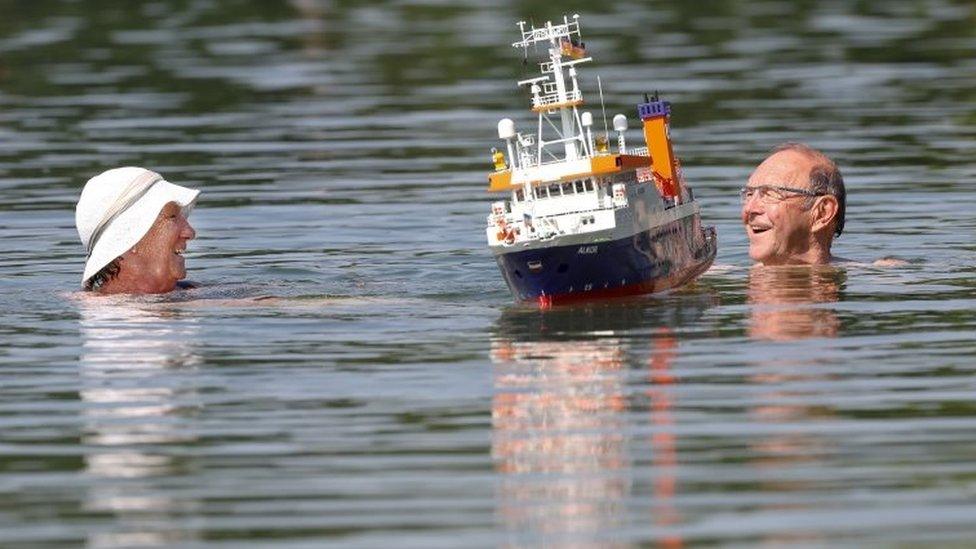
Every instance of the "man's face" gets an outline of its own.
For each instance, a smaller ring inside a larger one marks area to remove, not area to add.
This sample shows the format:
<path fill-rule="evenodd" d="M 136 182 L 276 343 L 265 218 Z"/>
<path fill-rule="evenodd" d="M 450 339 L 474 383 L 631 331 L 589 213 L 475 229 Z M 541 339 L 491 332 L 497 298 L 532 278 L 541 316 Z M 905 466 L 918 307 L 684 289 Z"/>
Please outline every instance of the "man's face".
<path fill-rule="evenodd" d="M 123 268 L 134 275 L 141 290 L 147 293 L 164 293 L 174 289 L 177 281 L 185 277 L 186 272 L 183 254 L 189 241 L 195 237 L 195 232 L 176 203 L 170 202 L 162 209 L 150 230 L 135 246 L 123 255 Z"/>
<path fill-rule="evenodd" d="M 755 261 L 768 265 L 790 263 L 809 249 L 812 238 L 812 217 L 805 205 L 806 196 L 789 193 L 780 194 L 778 200 L 772 196 L 762 200 L 757 194 L 743 202 L 741 216 L 749 242 L 749 255 Z M 809 175 L 815 161 L 796 151 L 787 150 L 774 153 L 758 166 L 748 180 L 747 187 L 757 187 L 763 185 L 786 187 L 809 190 Z"/>

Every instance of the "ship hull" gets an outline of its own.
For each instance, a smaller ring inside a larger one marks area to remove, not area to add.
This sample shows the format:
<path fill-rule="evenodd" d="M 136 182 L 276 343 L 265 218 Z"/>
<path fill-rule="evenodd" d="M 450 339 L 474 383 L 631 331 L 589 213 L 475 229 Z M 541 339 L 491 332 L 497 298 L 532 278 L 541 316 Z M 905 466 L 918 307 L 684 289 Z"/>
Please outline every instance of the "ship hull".
<path fill-rule="evenodd" d="M 619 238 L 590 243 L 561 245 L 556 241 L 550 246 L 508 251 L 496 255 L 496 261 L 510 290 L 518 301 L 535 301 L 544 306 L 569 302 L 662 292 L 690 282 L 706 271 L 713 262 L 717 249 L 714 229 L 702 229 L 696 213 Z"/>

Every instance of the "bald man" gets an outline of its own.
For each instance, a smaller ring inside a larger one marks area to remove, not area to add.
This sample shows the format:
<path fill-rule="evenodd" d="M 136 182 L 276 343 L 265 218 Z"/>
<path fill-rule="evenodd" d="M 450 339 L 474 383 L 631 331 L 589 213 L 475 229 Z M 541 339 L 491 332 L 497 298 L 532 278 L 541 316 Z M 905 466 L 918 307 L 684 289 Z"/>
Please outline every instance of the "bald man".
<path fill-rule="evenodd" d="M 799 143 L 786 143 L 777 147 L 754 171 L 741 191 L 742 203 L 741 217 L 749 240 L 749 255 L 755 261 L 762 265 L 824 264 L 840 260 L 831 254 L 832 241 L 843 232 L 845 220 L 846 192 L 842 176 L 835 163 L 820 151 Z"/>

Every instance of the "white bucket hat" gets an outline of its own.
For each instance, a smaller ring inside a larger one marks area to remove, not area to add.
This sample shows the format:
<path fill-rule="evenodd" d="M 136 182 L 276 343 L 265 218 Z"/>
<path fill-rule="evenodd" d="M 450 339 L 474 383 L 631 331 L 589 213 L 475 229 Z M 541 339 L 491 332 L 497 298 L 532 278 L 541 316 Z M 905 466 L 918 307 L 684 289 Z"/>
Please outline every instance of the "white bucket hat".
<path fill-rule="evenodd" d="M 200 191 L 166 182 L 158 173 L 139 167 L 121 167 L 106 171 L 92 178 L 86 183 L 76 207 L 76 225 L 81 242 L 86 248 L 88 255 L 82 279 L 83 284 L 108 264 L 137 244 L 153 225 L 164 206 L 170 202 L 175 202 L 182 208 L 184 216 L 188 216 L 194 205 Z"/>

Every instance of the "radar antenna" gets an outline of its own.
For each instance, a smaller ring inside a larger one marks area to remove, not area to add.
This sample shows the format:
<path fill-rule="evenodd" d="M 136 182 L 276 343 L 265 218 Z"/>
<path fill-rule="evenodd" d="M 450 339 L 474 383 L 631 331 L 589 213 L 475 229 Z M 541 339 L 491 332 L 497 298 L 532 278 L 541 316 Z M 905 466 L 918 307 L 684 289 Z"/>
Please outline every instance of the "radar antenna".
<path fill-rule="evenodd" d="M 600 77 L 598 74 L 597 78 L 598 82 L 598 86 L 600 98 L 602 114 L 605 130 L 605 136 L 609 135 L 608 127 L 607 122 L 606 113 L 602 88 L 602 82 Z"/>

